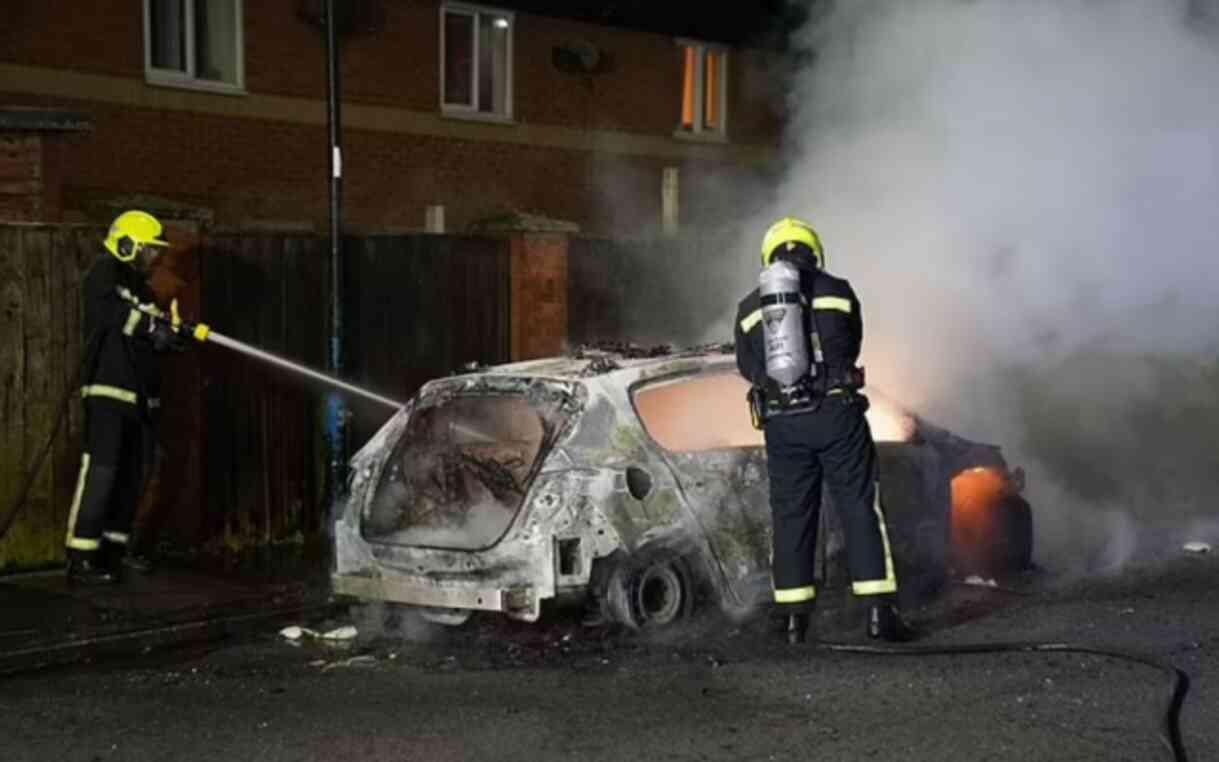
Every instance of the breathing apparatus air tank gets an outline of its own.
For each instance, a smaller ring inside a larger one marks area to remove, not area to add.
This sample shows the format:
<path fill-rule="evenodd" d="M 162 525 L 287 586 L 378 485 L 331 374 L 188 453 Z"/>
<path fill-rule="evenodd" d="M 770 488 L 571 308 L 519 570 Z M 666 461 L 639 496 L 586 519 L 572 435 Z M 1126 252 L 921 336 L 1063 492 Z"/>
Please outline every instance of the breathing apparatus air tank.
<path fill-rule="evenodd" d="M 803 380 L 815 374 L 815 367 L 810 361 L 808 332 L 806 328 L 800 288 L 800 275 L 796 266 L 784 261 L 776 261 L 763 269 L 759 277 L 759 291 L 763 321 L 763 338 L 767 376 L 777 384 L 781 390 L 790 390 Z"/>

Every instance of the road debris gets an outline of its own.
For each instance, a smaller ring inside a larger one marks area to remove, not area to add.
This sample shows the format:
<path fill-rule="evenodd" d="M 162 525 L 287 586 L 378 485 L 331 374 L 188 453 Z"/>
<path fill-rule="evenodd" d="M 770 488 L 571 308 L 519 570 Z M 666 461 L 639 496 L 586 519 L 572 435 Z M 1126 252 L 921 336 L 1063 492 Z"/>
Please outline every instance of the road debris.
<path fill-rule="evenodd" d="M 977 586 L 994 588 L 998 588 L 998 583 L 996 579 L 986 579 L 977 575 L 972 575 L 963 579 L 963 584 L 970 586 Z"/>
<path fill-rule="evenodd" d="M 298 641 L 306 636 L 311 637 L 316 637 L 318 632 L 294 625 L 281 629 L 279 634 L 283 637 L 291 641 Z"/>
<path fill-rule="evenodd" d="M 1212 546 L 1208 543 L 1197 541 L 1193 541 L 1183 544 L 1183 550 L 1188 553 L 1199 554 L 1203 554 L 1211 552 Z"/>
<path fill-rule="evenodd" d="M 286 639 L 293 642 L 298 642 L 305 638 L 318 639 L 331 642 L 347 642 L 358 638 L 358 629 L 351 625 L 343 626 L 323 632 L 294 625 L 281 629 L 279 634 Z"/>
<path fill-rule="evenodd" d="M 321 668 L 323 672 L 338 668 L 369 667 L 374 666 L 378 663 L 376 657 L 372 655 L 360 655 L 337 661 L 327 663 Z"/>

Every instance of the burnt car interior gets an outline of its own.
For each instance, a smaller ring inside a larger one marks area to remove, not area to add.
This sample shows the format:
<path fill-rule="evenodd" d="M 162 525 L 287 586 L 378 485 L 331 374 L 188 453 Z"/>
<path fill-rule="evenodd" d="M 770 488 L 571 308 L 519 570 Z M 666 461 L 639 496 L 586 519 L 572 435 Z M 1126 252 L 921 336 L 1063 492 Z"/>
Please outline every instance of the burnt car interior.
<path fill-rule="evenodd" d="M 541 413 L 522 395 L 459 396 L 416 410 L 388 460 L 362 528 L 366 539 L 388 543 L 475 551 L 493 545 L 508 528 L 521 506 L 529 476 L 545 443 L 547 430 Z"/>

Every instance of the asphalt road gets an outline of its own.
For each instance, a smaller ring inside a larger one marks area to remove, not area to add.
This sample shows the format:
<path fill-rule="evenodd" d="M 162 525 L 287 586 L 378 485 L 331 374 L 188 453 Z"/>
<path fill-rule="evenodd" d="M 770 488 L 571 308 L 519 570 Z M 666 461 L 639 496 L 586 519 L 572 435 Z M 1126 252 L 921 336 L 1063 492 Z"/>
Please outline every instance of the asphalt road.
<path fill-rule="evenodd" d="M 372 637 L 373 616 L 357 617 L 363 636 L 347 646 L 291 645 L 274 632 L 197 653 L 135 655 L 124 663 L 63 669 L 0 680 L 0 759 L 16 761 L 173 760 L 788 760 L 1145 760 L 1172 759 L 1156 731 L 1170 681 L 1161 673 L 1137 664 L 1077 654 L 1002 654 L 959 656 L 855 656 L 769 642 L 762 622 L 732 623 L 707 616 L 681 632 L 650 640 L 583 626 L 567 615 L 533 627 L 484 617 L 455 630 L 438 631 L 407 621 L 387 636 Z M 1170 660 L 1193 678 L 1180 721 L 1191 760 L 1219 759 L 1219 599 L 1212 587 L 1219 578 L 1219 554 L 1166 559 L 1110 577 L 1057 586 L 1043 578 L 1024 580 L 1017 592 L 961 587 L 915 615 L 929 645 L 1016 640 L 1070 641 L 1129 648 Z M 823 636 L 864 642 L 846 610 L 826 613 L 819 623 Z"/>

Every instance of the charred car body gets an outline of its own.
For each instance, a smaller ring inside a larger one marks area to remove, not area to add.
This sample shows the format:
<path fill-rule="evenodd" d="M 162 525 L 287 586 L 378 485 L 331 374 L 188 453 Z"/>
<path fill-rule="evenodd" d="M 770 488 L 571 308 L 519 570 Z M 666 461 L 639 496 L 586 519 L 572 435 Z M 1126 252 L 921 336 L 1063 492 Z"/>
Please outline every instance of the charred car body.
<path fill-rule="evenodd" d="M 360 598 L 418 606 L 432 620 L 458 625 L 474 611 L 492 611 L 529 622 L 537 619 L 546 600 L 593 601 L 609 619 L 633 627 L 662 625 L 684 617 L 698 601 L 712 599 L 728 613 L 748 610 L 771 597 L 769 570 L 770 530 L 766 460 L 760 432 L 753 429 L 731 348 L 719 347 L 655 356 L 599 351 L 501 366 L 430 382 L 353 458 L 349 497 L 335 523 L 335 591 Z M 877 434 L 883 499 L 904 596 L 935 591 L 951 572 L 997 572 L 1027 565 L 1032 547 L 1028 505 L 1019 497 L 1020 475 L 1009 470 L 998 448 L 961 439 L 873 398 L 869 417 Z M 840 581 L 841 534 L 829 505 L 818 540 L 823 587 Z"/>

